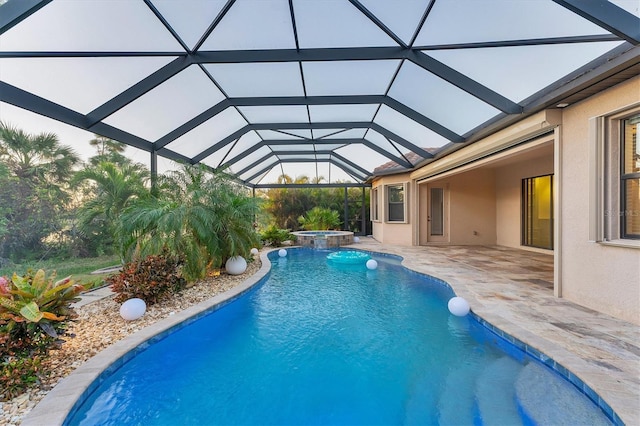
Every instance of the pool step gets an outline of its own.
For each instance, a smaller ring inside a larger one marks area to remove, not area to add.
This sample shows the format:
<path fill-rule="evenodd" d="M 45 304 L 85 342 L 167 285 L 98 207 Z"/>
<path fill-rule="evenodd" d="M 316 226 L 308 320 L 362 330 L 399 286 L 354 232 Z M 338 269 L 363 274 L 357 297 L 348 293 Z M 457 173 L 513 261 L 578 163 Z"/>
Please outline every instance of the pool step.
<path fill-rule="evenodd" d="M 469 385 L 476 379 L 478 373 L 476 364 L 463 364 L 448 373 L 443 391 L 440 395 L 438 403 L 438 425 L 474 425 L 475 399 L 475 394 L 473 386 Z"/>
<path fill-rule="evenodd" d="M 519 372 L 523 369 L 523 366 L 514 359 L 505 356 L 498 359 L 493 362 L 479 374 L 476 384 L 476 394 L 477 402 L 482 424 L 487 426 L 498 425 L 522 425 L 523 422 L 518 410 L 514 385 Z"/>
<path fill-rule="evenodd" d="M 554 373 L 546 367 L 537 363 L 531 362 L 525 366 L 517 378 L 515 389 L 517 399 L 523 412 L 534 424 L 547 425 L 608 425 L 612 424 L 602 411 L 593 409 L 592 402 L 571 384 L 565 380 L 557 380 Z"/>

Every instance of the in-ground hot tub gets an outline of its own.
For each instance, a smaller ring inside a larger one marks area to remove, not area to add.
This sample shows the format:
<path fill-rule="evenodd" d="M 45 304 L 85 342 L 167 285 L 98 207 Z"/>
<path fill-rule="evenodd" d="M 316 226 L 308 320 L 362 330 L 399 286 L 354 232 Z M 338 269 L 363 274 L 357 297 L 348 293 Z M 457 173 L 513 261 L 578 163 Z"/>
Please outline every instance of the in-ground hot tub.
<path fill-rule="evenodd" d="M 297 244 L 304 247 L 325 248 L 330 248 L 339 247 L 343 245 L 348 245 L 353 243 L 354 232 L 349 231 L 317 231 L 312 230 L 308 231 L 299 231 L 291 233 L 296 236 Z"/>

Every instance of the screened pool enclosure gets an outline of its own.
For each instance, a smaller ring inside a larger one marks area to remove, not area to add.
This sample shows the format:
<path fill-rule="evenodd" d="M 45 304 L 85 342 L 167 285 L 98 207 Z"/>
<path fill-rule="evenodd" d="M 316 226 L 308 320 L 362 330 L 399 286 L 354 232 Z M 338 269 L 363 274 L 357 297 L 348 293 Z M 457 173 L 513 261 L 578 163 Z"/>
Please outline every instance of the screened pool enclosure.
<path fill-rule="evenodd" d="M 640 33 L 638 1 L 570 0 L 511 1 L 507 0 L 137 0 L 0 0 L 0 118 L 10 123 L 20 111 L 28 111 L 113 139 L 150 153 L 152 171 L 156 170 L 158 156 L 228 171 L 249 188 L 272 187 L 281 175 L 304 176 L 321 185 L 367 186 L 377 166 L 391 162 L 395 166 L 384 170 L 411 170 L 541 110 L 562 107 L 616 82 L 614 75 L 638 72 Z"/>

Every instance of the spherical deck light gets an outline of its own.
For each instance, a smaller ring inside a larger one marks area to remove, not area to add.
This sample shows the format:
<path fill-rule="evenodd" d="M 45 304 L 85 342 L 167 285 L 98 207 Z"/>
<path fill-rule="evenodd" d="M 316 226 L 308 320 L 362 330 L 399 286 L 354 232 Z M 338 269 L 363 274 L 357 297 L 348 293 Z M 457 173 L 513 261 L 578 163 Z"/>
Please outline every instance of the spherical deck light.
<path fill-rule="evenodd" d="M 245 259 L 241 256 L 235 256 L 228 259 L 225 264 L 225 269 L 228 274 L 233 275 L 239 275 L 243 273 L 247 268 L 247 263 Z"/>
<path fill-rule="evenodd" d="M 448 308 L 451 313 L 456 316 L 462 317 L 468 314 L 470 310 L 469 304 L 464 298 L 460 297 L 454 297 L 449 300 L 448 304 Z"/>
<path fill-rule="evenodd" d="M 360 242 L 360 238 L 356 236 L 356 237 L 353 238 L 354 243 L 358 243 Z"/>
<path fill-rule="evenodd" d="M 255 256 L 256 255 L 260 252 L 259 251 L 257 248 L 252 248 L 250 251 L 251 254 Z"/>
<path fill-rule="evenodd" d="M 143 299 L 137 298 L 133 298 L 126 301 L 121 305 L 120 310 L 120 314 L 123 319 L 128 321 L 132 321 L 137 319 L 143 316 L 146 311 L 146 304 Z"/>
<path fill-rule="evenodd" d="M 377 260 L 371 259 L 366 262 L 366 266 L 369 270 L 373 270 L 377 269 L 378 265 L 378 262 L 376 261 Z"/>

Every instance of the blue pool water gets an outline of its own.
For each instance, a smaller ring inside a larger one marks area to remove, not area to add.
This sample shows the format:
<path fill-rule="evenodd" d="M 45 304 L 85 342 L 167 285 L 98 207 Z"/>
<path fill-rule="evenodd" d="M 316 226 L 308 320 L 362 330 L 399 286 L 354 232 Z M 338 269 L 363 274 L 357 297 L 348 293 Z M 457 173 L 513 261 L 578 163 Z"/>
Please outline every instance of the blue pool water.
<path fill-rule="evenodd" d="M 379 267 L 372 271 L 361 265 L 337 265 L 325 259 L 328 252 L 292 248 L 284 259 L 272 253 L 272 271 L 267 281 L 238 299 L 149 346 L 116 370 L 81 404 L 66 424 L 79 425 L 212 425 L 291 425 L 504 424 L 610 424 L 600 409 L 571 384 L 479 324 L 472 317 L 456 318 L 447 311 L 447 301 L 454 293 L 443 283 L 404 269 L 395 258 L 374 255 Z"/>

